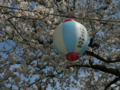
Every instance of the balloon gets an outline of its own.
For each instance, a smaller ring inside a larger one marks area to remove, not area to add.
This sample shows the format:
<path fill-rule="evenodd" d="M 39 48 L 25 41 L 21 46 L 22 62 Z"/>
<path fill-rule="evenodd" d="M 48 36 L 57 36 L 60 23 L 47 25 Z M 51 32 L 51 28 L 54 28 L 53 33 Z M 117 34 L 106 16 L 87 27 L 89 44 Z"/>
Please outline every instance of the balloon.
<path fill-rule="evenodd" d="M 85 27 L 81 24 L 72 19 L 68 19 L 64 21 L 62 22 L 64 23 L 62 23 L 56 27 L 56 28 L 53 34 L 53 43 L 56 50 L 60 55 L 65 56 L 68 61 L 74 61 L 79 59 L 79 55 L 83 54 L 86 50 L 88 46 L 89 42 L 89 36 L 87 31 Z"/>

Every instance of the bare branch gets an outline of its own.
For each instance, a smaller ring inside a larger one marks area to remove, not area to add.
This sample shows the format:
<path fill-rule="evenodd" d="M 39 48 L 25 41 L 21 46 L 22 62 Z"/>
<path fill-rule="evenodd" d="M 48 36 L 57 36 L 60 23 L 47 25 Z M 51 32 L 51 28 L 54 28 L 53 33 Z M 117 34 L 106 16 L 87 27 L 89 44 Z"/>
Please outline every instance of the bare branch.
<path fill-rule="evenodd" d="M 83 67 L 85 67 L 92 68 L 96 70 L 102 71 L 108 73 L 110 73 L 117 76 L 120 76 L 120 73 L 118 69 L 108 68 L 106 66 L 98 65 L 71 65 L 65 68 L 74 67 L 80 67 L 78 68 Z"/>
<path fill-rule="evenodd" d="M 106 86 L 104 90 L 107 90 L 111 85 L 115 83 L 119 80 L 120 80 L 120 77 L 116 77 L 115 79 Z"/>
<path fill-rule="evenodd" d="M 14 28 L 20 36 L 20 38 L 21 36 L 23 40 L 28 41 L 34 43 L 35 43 L 35 42 L 28 40 L 22 36 L 18 30 L 15 26 L 10 20 L 12 18 L 14 18 L 14 16 L 8 19 L 8 20 L 10 23 Z M 39 41 L 40 44 L 43 44 L 43 41 Z M 45 17 L 40 20 L 42 20 L 48 16 L 47 14 Z M 47 42 L 50 43 L 52 42 Z M 17 18 L 19 18 L 18 16 Z"/>
<path fill-rule="evenodd" d="M 33 11 L 25 9 L 17 8 L 12 7 L 2 6 L 0 4 L 0 7 L 11 9 L 15 9 L 25 11 L 33 12 Z"/>
<path fill-rule="evenodd" d="M 14 18 L 18 18 L 27 19 L 38 20 L 42 20 L 49 16 L 49 14 L 46 15 L 46 16 L 41 19 L 37 18 L 32 18 L 21 16 L 22 17 L 15 16 L 13 16 L 9 19 Z"/>
<path fill-rule="evenodd" d="M 26 41 L 26 40 L 20 33 L 14 25 L 10 20 L 9 18 L 8 20 L 17 32 L 22 38 L 22 39 Z"/>
<path fill-rule="evenodd" d="M 98 59 L 102 61 L 107 63 L 111 63 L 120 62 L 120 59 L 110 60 L 104 58 L 99 55 L 93 51 L 88 51 L 87 49 L 86 53 L 92 56 L 93 56 Z"/>

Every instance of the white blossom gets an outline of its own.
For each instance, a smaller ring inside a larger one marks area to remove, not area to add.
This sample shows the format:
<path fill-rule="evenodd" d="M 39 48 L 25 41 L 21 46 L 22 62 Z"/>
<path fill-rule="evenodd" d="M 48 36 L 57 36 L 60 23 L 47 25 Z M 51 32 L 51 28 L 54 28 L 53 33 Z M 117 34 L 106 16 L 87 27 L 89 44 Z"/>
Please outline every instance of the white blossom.
<path fill-rule="evenodd" d="M 77 18 L 79 15 L 79 13 L 74 13 L 74 14 Z"/>
<path fill-rule="evenodd" d="M 63 0 L 61 0 L 60 5 L 65 6 L 66 4 L 67 3 Z"/>
<path fill-rule="evenodd" d="M 33 47 L 35 47 L 35 44 L 31 42 L 30 41 L 30 46 Z"/>
<path fill-rule="evenodd" d="M 32 29 L 27 27 L 26 26 L 25 30 L 27 33 L 31 33 L 32 31 Z"/>
<path fill-rule="evenodd" d="M 87 50 L 90 51 L 92 51 L 92 48 L 88 46 Z"/>
<path fill-rule="evenodd" d="M 52 48 L 53 50 L 54 46 L 53 43 L 52 45 L 51 43 L 50 48 Z"/>
<path fill-rule="evenodd" d="M 45 9 L 44 13 L 47 14 L 50 12 L 50 9 L 46 8 L 48 9 Z"/>
<path fill-rule="evenodd" d="M 39 7 L 35 6 L 33 10 L 34 11 L 40 12 L 41 8 L 42 7 Z"/>
<path fill-rule="evenodd" d="M 20 90 L 25 90 L 22 88 L 20 88 Z"/>
<path fill-rule="evenodd" d="M 59 55 L 55 55 L 55 58 L 56 60 L 60 58 L 60 56 Z"/>
<path fill-rule="evenodd" d="M 80 12 L 79 15 L 79 17 L 82 17 L 80 18 L 85 17 L 85 12 Z"/>
<path fill-rule="evenodd" d="M 23 2 L 25 1 L 19 3 L 19 8 L 27 9 L 28 7 L 28 2 Z"/>
<path fill-rule="evenodd" d="M 65 78 L 67 79 L 70 78 L 69 74 L 68 76 L 67 74 Z"/>
<path fill-rule="evenodd" d="M 90 56 L 85 56 L 85 58 L 84 56 L 85 60 L 89 60 L 90 58 Z"/>
<path fill-rule="evenodd" d="M 4 34 L 6 31 L 6 29 L 3 28 L 2 31 Z"/>
<path fill-rule="evenodd" d="M 91 28 L 90 22 L 89 24 L 87 21 L 86 26 L 87 28 Z"/>
<path fill-rule="evenodd" d="M 6 72 L 8 75 L 12 75 L 14 73 L 10 70 L 6 70 L 8 71 Z"/>
<path fill-rule="evenodd" d="M 57 72 L 58 71 L 62 69 L 60 67 L 56 67 Z"/>
<path fill-rule="evenodd" d="M 54 9 L 52 8 L 51 7 L 50 14 L 53 14 L 54 13 Z"/>
<path fill-rule="evenodd" d="M 6 35 L 2 36 L 1 40 L 7 40 L 8 38 L 8 36 L 4 36 Z"/>
<path fill-rule="evenodd" d="M 17 72 L 20 73 L 22 72 L 22 69 L 21 68 L 17 68 Z"/>
<path fill-rule="evenodd" d="M 70 72 L 73 72 L 74 71 L 73 67 L 71 67 L 69 68 Z"/>
<path fill-rule="evenodd" d="M 36 49 L 40 49 L 42 46 L 38 44 L 36 45 Z"/>
<path fill-rule="evenodd" d="M 49 35 L 52 36 L 54 32 L 54 30 L 50 30 L 50 31 Z"/>
<path fill-rule="evenodd" d="M 16 63 L 17 61 L 17 60 L 12 58 L 8 58 L 8 61 L 11 63 Z"/>
<path fill-rule="evenodd" d="M 47 71 L 48 76 L 49 75 L 53 75 L 53 71 L 52 70 L 48 70 L 50 71 Z"/>
<path fill-rule="evenodd" d="M 17 76 L 18 77 L 14 78 L 14 82 L 17 83 L 21 81 L 21 77 Z"/>
<path fill-rule="evenodd" d="M 0 5 L 3 5 L 3 1 L 0 1 Z"/>
<path fill-rule="evenodd" d="M 10 26 L 8 26 L 6 27 L 6 31 L 8 34 L 12 34 L 13 30 Z"/>
<path fill-rule="evenodd" d="M 54 24 L 58 23 L 58 20 L 55 18 L 53 21 Z"/>
<path fill-rule="evenodd" d="M 47 25 L 51 25 L 52 24 L 51 21 L 48 20 L 47 23 Z"/>
<path fill-rule="evenodd" d="M 32 65 L 33 68 L 36 68 L 36 64 L 34 62 Z"/>
<path fill-rule="evenodd" d="M 63 69 L 63 71 L 66 75 L 67 73 L 67 69 Z"/>
<path fill-rule="evenodd" d="M 47 1 L 46 6 L 50 7 L 52 5 L 48 2 Z"/>

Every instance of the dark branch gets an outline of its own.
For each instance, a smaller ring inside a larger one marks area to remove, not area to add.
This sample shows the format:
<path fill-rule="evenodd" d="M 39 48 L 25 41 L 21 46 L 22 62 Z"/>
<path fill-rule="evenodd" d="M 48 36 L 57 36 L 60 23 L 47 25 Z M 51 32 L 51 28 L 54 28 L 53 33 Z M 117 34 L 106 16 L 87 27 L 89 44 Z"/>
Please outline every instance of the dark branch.
<path fill-rule="evenodd" d="M 34 43 L 35 43 L 35 42 L 28 40 L 22 36 L 16 27 L 10 20 L 11 19 L 15 17 L 15 18 L 19 18 L 21 17 L 12 16 L 14 17 L 10 17 L 8 20 L 13 27 L 17 32 L 23 40 L 28 41 Z M 48 16 L 50 15 L 48 13 L 46 16 L 39 20 L 42 20 Z M 39 41 L 40 44 L 44 44 L 43 41 Z M 50 40 L 48 43 L 52 43 Z M 23 18 L 22 16 L 21 18 Z M 24 18 L 25 20 L 25 17 Z M 34 19 L 33 18 L 33 20 L 34 20 Z"/>
<path fill-rule="evenodd" d="M 111 63 L 120 62 L 120 59 L 110 60 L 106 59 L 102 57 L 96 53 L 92 51 L 93 52 L 89 51 L 86 51 L 86 53 L 92 56 L 93 56 L 98 59 L 102 61 L 107 63 Z"/>
<path fill-rule="evenodd" d="M 119 80 L 120 80 L 120 77 L 116 77 L 115 79 L 106 86 L 104 90 L 107 90 L 111 85 L 115 83 Z"/>
<path fill-rule="evenodd" d="M 22 38 L 22 39 L 26 41 L 26 40 L 19 32 L 13 23 L 8 19 L 8 20 L 17 32 Z"/>
<path fill-rule="evenodd" d="M 91 68 L 104 72 L 112 74 L 118 76 L 120 76 L 120 73 L 118 69 L 108 68 L 106 66 L 98 65 L 71 65 L 65 68 L 74 67 L 80 67 L 78 68 L 82 67 L 86 67 Z"/>
<path fill-rule="evenodd" d="M 36 18 L 32 18 L 24 16 L 19 16 L 21 17 L 15 16 L 12 15 L 12 17 L 8 19 L 15 18 L 21 18 L 26 20 L 27 19 L 38 20 L 42 20 L 49 16 L 49 14 L 45 15 L 42 19 Z"/>
<path fill-rule="evenodd" d="M 94 65 L 92 66 L 91 67 L 91 68 L 102 71 L 104 72 L 113 74 L 117 76 L 120 76 L 120 73 L 118 69 L 108 68 L 106 66 L 100 65 Z"/>

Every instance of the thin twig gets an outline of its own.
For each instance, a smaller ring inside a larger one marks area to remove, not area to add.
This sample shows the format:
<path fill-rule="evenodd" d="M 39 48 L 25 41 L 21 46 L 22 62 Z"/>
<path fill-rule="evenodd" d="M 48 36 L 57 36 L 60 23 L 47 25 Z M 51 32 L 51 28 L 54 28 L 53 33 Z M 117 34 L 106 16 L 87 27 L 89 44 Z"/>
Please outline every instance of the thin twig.
<path fill-rule="evenodd" d="M 26 41 L 26 40 L 20 33 L 15 26 L 10 20 L 9 18 L 8 20 L 17 32 L 22 38 L 22 39 Z"/>
<path fill-rule="evenodd" d="M 48 13 L 47 15 L 42 18 L 43 19 L 35 18 L 31 18 L 23 16 L 17 17 L 19 16 L 14 16 L 12 15 L 13 16 L 8 19 L 17 18 L 27 19 L 38 20 L 42 20 L 46 18 L 46 17 L 50 15 Z"/>
<path fill-rule="evenodd" d="M 12 7 L 2 6 L 0 4 L 0 7 L 12 9 L 15 9 L 25 11 L 33 12 L 33 11 L 25 9 L 17 8 Z"/>
<path fill-rule="evenodd" d="M 9 18 L 8 20 L 17 32 L 23 40 L 31 42 L 37 44 L 35 42 L 28 40 L 23 37 L 15 26 L 10 20 Z"/>

